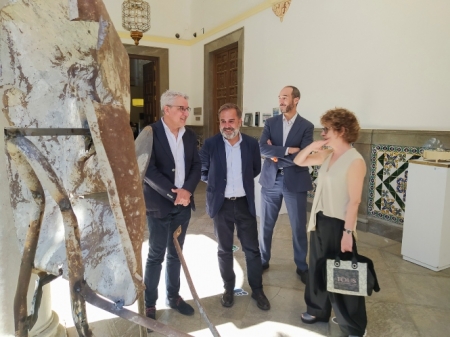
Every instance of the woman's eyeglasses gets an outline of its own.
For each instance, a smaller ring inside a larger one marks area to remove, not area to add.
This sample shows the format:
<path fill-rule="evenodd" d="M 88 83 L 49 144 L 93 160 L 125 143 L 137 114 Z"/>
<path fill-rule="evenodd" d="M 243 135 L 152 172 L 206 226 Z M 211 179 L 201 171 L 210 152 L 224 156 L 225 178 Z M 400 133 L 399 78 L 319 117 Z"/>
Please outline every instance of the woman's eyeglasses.
<path fill-rule="evenodd" d="M 323 127 L 322 130 L 323 133 L 326 134 L 328 133 L 329 129 L 328 127 Z"/>

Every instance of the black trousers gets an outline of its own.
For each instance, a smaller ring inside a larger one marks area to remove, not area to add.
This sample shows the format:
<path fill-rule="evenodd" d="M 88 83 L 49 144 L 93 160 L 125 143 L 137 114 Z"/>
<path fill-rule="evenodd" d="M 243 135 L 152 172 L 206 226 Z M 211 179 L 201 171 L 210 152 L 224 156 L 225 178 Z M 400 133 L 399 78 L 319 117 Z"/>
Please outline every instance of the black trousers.
<path fill-rule="evenodd" d="M 218 242 L 218 259 L 220 272 L 224 283 L 225 290 L 233 290 L 235 286 L 235 274 L 233 268 L 233 238 L 235 225 L 236 225 L 237 235 L 241 243 L 245 256 L 246 261 L 248 282 L 252 290 L 255 291 L 262 289 L 262 268 L 261 257 L 259 247 L 256 217 L 251 214 L 248 209 L 248 203 L 246 197 L 242 197 L 235 200 L 231 200 L 225 199 L 222 207 L 213 219 L 215 235 Z"/>
<path fill-rule="evenodd" d="M 331 308 L 333 308 L 338 323 L 343 333 L 349 335 L 363 336 L 367 325 L 367 318 L 365 304 L 365 298 L 361 296 L 346 295 L 317 290 L 316 294 L 314 291 L 314 277 L 316 269 L 316 261 L 321 258 L 327 256 L 334 256 L 340 253 L 344 225 L 344 221 L 342 220 L 325 216 L 321 211 L 316 214 L 316 230 L 310 233 L 309 277 L 305 291 L 305 299 L 308 314 L 321 318 L 329 319 L 331 312 Z"/>

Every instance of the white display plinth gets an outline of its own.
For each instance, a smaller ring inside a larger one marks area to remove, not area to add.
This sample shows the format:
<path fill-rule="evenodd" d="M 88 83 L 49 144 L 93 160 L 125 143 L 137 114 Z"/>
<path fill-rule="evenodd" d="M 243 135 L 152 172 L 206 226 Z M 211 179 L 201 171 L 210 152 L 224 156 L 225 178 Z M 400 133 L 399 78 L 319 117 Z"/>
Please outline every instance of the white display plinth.
<path fill-rule="evenodd" d="M 450 267 L 450 164 L 432 162 L 421 160 L 410 160 L 408 170 L 407 201 L 404 222 L 402 246 L 401 252 L 404 259 L 435 271 L 443 270 Z"/>

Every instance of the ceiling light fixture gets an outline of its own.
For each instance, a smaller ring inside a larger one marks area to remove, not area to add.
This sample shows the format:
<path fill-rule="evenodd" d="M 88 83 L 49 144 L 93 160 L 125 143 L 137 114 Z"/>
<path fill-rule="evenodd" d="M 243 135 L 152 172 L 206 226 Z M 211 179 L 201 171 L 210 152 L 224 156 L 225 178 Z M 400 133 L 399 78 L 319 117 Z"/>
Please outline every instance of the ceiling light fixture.
<path fill-rule="evenodd" d="M 144 32 L 148 31 L 150 28 L 150 5 L 146 1 L 140 0 L 125 0 L 122 5 L 122 24 L 123 28 L 131 32 L 130 34 L 131 38 L 135 41 L 135 45 L 139 45 L 139 41 L 142 37 Z"/>

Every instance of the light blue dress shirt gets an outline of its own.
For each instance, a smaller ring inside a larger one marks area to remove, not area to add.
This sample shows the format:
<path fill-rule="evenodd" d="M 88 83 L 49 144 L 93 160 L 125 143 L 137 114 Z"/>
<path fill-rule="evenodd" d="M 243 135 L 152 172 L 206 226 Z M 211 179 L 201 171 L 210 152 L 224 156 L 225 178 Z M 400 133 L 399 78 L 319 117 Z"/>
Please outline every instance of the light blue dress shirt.
<path fill-rule="evenodd" d="M 225 198 L 236 197 L 241 197 L 246 195 L 243 185 L 242 170 L 242 162 L 240 145 L 242 141 L 242 137 L 239 132 L 239 141 L 232 146 L 227 139 L 223 138 L 225 145 L 227 168 L 227 184 L 225 190 Z"/>

